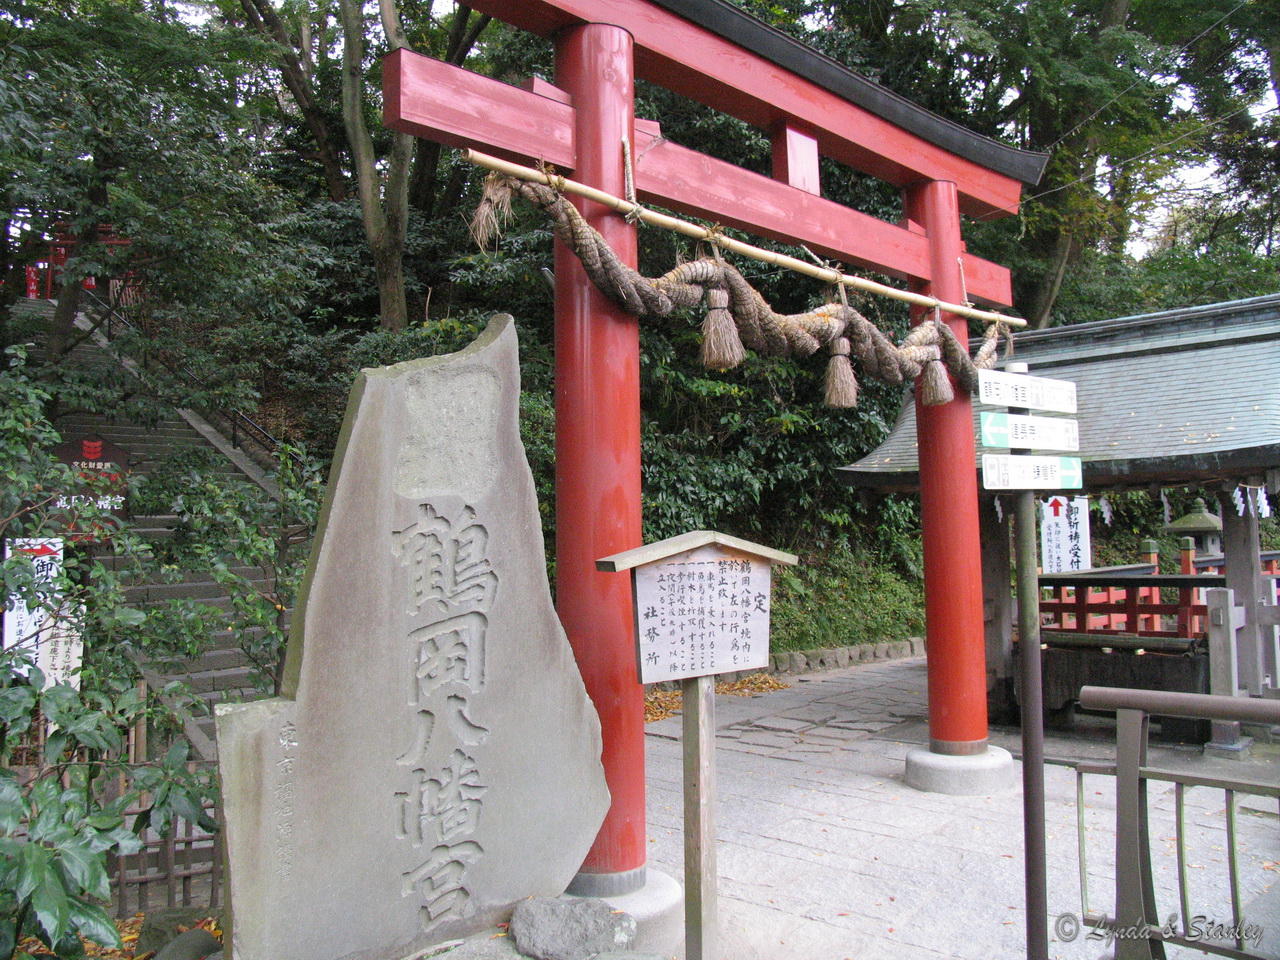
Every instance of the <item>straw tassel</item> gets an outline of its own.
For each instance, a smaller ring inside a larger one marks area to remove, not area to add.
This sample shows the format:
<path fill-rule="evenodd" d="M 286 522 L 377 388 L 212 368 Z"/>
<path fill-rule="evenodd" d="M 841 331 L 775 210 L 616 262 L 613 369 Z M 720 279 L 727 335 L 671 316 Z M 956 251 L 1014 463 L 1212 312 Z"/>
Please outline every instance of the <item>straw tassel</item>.
<path fill-rule="evenodd" d="M 707 289 L 708 311 L 702 325 L 703 340 L 700 355 L 702 364 L 712 370 L 726 370 L 737 366 L 745 359 L 746 354 L 735 323 L 728 309 L 729 292 L 721 286 Z"/>
<path fill-rule="evenodd" d="M 919 379 L 921 400 L 924 405 L 931 406 L 943 405 L 954 399 L 954 391 L 946 370 L 940 359 L 928 360 L 924 365 Z"/>
<path fill-rule="evenodd" d="M 825 379 L 825 405 L 835 408 L 853 408 L 857 405 L 858 384 L 849 357 L 851 350 L 850 340 L 840 336 L 831 342 L 829 359 Z"/>
<path fill-rule="evenodd" d="M 501 236 L 502 228 L 510 222 L 512 210 L 511 205 L 515 187 L 512 180 L 492 172 L 485 180 L 481 200 L 474 213 L 469 225 L 469 232 L 475 244 L 485 250 L 491 240 Z"/>

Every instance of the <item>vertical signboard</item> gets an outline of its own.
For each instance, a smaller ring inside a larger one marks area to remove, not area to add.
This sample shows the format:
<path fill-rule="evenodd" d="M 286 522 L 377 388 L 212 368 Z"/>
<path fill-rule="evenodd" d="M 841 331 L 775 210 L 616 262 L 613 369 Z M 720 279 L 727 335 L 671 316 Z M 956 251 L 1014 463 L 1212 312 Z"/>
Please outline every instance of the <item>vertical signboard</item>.
<path fill-rule="evenodd" d="M 59 538 L 19 538 L 5 541 L 6 559 L 20 553 L 30 558 L 37 590 L 44 602 L 39 605 L 29 605 L 17 593 L 7 597 L 4 610 L 3 649 L 20 648 L 30 655 L 45 678 L 45 685 L 50 687 L 63 682 L 78 687 L 78 673 L 83 657 L 83 642 L 78 632 L 58 612 L 58 581 L 63 565 L 63 540 Z M 17 668 L 20 674 L 29 675 L 29 668 L 24 665 Z"/>
<path fill-rule="evenodd" d="M 1059 573 L 1092 569 L 1088 497 L 1052 496 L 1041 503 L 1041 564 L 1044 573 Z"/>

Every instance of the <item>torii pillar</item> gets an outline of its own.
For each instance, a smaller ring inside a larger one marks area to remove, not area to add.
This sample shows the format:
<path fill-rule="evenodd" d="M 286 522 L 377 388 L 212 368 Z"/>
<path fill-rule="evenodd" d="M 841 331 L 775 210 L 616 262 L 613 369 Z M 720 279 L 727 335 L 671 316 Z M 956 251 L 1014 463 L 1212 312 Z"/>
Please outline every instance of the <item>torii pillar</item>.
<path fill-rule="evenodd" d="M 643 689 L 636 678 L 630 581 L 596 572 L 595 559 L 641 545 L 641 491 L 638 321 L 596 290 L 568 246 L 557 239 L 555 246 L 556 549 L 558 610 L 600 718 L 604 740 L 603 761 L 613 803 L 575 887 L 593 895 L 624 893 L 639 885 L 645 862 Z M 574 99 L 578 152 L 575 179 L 615 194 L 624 194 L 621 141 L 633 142 L 633 71 L 631 35 L 614 25 L 586 24 L 566 30 L 556 41 L 556 84 Z M 598 204 L 574 199 L 587 221 L 604 236 L 625 264 L 637 265 L 636 228 Z"/>
<path fill-rule="evenodd" d="M 631 579 L 597 571 L 595 560 L 642 545 L 639 321 L 596 290 L 572 251 L 558 239 L 555 246 L 556 545 L 557 608 L 602 725 L 602 759 L 612 804 L 569 893 L 604 898 L 637 918 L 647 944 L 680 943 L 682 894 L 677 882 L 663 873 L 646 871 L 647 848 L 644 743 L 644 692 L 637 675 Z M 556 35 L 556 85 L 571 97 L 575 108 L 576 180 L 616 195 L 625 194 L 622 142 L 634 144 L 634 68 L 632 35 L 614 24 L 586 23 L 567 29 Z M 574 199 L 585 219 L 605 238 L 626 265 L 637 266 L 636 227 L 600 204 Z"/>
<path fill-rule="evenodd" d="M 908 752 L 905 778 L 910 785 L 932 792 L 973 795 L 995 792 L 1013 786 L 1015 769 L 1008 751 L 988 744 L 987 692 L 976 458 L 970 396 L 957 387 L 952 402 L 934 407 L 923 404 L 917 382 L 916 405 L 924 569 L 930 747 Z M 904 209 L 908 222 L 927 235 L 932 279 L 929 284 L 912 284 L 938 299 L 957 304 L 966 300 L 962 262 L 964 250 L 956 183 L 932 180 L 904 191 Z M 963 344 L 968 342 L 968 323 L 961 317 L 944 312 L 941 318 Z M 922 311 L 912 311 L 916 322 L 931 318 Z"/>

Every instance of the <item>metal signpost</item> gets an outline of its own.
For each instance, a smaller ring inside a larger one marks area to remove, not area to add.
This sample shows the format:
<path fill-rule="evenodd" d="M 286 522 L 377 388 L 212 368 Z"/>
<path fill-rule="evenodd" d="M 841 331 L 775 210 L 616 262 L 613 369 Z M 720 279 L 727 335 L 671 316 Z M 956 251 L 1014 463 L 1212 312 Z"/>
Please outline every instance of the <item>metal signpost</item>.
<path fill-rule="evenodd" d="M 714 713 L 715 674 L 767 667 L 769 651 L 769 617 L 772 563 L 795 564 L 798 557 L 712 531 L 696 531 L 597 560 L 597 569 L 608 572 L 632 571 L 638 669 L 641 683 L 680 680 L 683 700 L 682 732 L 683 736 L 685 863 L 685 960 L 718 960 L 716 908 Z"/>
<path fill-rule="evenodd" d="M 1027 918 L 1026 942 L 1028 960 L 1048 960 L 1048 919 L 1044 787 L 1043 709 L 1035 489 L 1079 489 L 1082 485 L 1081 461 L 1077 457 L 983 454 L 983 486 L 989 490 L 1016 490 L 1016 572 L 1019 619 L 1024 806 L 1025 897 Z M 981 414 L 982 444 L 1020 449 L 1048 448 L 1075 451 L 1079 449 L 1078 426 L 1074 420 L 1029 416 L 1026 408 L 1071 413 L 1077 412 L 1075 383 L 1026 375 L 1026 363 L 1008 364 L 1008 371 L 979 371 L 979 392 L 982 402 L 1010 406 L 1009 412 Z"/>

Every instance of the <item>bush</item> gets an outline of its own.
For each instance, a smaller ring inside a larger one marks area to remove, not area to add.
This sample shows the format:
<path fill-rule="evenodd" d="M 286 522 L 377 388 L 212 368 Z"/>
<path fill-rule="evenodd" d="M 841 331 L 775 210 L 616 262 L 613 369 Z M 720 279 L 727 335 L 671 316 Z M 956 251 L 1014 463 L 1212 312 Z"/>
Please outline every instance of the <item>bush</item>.
<path fill-rule="evenodd" d="M 795 567 L 774 567 L 771 650 L 777 651 L 832 647 L 883 641 L 924 635 L 923 588 L 917 579 L 905 577 L 879 555 L 843 544 L 820 556 L 805 558 Z"/>

